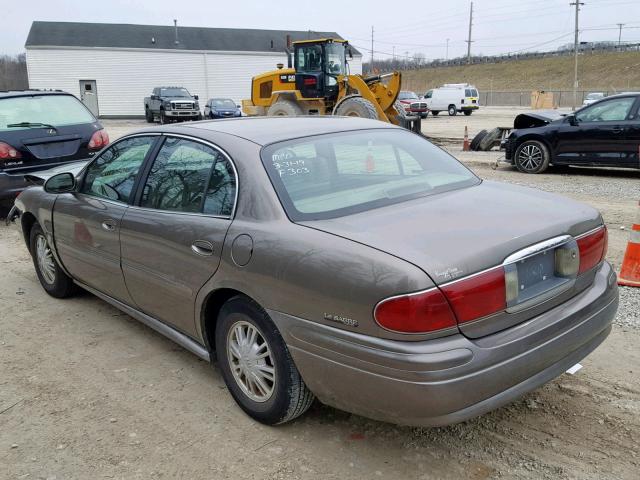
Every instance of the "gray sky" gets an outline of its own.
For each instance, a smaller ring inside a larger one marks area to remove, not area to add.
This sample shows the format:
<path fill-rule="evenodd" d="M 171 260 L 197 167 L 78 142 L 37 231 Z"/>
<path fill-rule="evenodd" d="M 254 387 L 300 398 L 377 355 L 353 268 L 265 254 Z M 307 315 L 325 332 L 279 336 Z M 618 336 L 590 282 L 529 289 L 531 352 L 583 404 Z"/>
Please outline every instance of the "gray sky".
<path fill-rule="evenodd" d="M 449 58 L 465 54 L 470 2 L 466 0 L 407 0 L 398 2 L 327 0 L 313 2 L 272 0 L 240 0 L 219 2 L 214 0 L 106 0 L 95 2 L 84 0 L 3 0 L 3 20 L 0 32 L 0 53 L 21 53 L 31 24 L 33 20 L 153 24 L 171 25 L 175 17 L 180 25 L 188 26 L 336 31 L 369 56 L 372 25 L 375 31 L 375 56 L 388 59 L 395 52 L 397 57 L 422 51 L 428 59 L 445 57 L 447 41 L 449 37 Z M 574 11 L 569 0 L 475 0 L 472 52 L 492 54 L 520 51 L 549 50 L 573 41 Z M 581 41 L 618 40 L 618 23 L 625 23 L 622 32 L 622 41 L 640 41 L 640 0 L 584 0 L 586 4 L 581 11 Z"/>

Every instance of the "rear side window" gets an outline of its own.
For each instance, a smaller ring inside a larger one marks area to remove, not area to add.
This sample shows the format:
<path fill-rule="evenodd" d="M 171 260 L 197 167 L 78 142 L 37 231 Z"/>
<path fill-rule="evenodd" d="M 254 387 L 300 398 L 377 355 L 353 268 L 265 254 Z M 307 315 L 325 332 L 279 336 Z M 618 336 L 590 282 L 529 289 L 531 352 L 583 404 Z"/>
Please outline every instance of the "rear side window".
<path fill-rule="evenodd" d="M 143 162 L 146 156 L 157 137 L 136 137 L 119 141 L 108 148 L 87 167 L 81 192 L 90 195 L 125 203 L 129 202 L 134 183 Z"/>
<path fill-rule="evenodd" d="M 230 216 L 234 206 L 236 186 L 236 181 L 233 169 L 228 160 L 217 150 L 209 146 L 185 139 L 167 138 L 157 156 L 146 180 L 140 206 L 160 210 L 193 213 L 202 213 L 219 216 Z"/>
<path fill-rule="evenodd" d="M 0 131 L 13 131 L 25 127 L 9 126 L 24 123 L 44 123 L 56 126 L 60 126 L 92 123 L 97 121 L 89 111 L 77 98 L 70 95 L 35 95 L 31 96 L 0 99 Z"/>
<path fill-rule="evenodd" d="M 452 157 L 426 140 L 400 129 L 377 129 L 316 136 L 274 144 L 264 148 L 262 152 L 262 160 L 288 216 L 295 221 L 335 218 L 453 189 L 478 184 L 479 179 Z"/>

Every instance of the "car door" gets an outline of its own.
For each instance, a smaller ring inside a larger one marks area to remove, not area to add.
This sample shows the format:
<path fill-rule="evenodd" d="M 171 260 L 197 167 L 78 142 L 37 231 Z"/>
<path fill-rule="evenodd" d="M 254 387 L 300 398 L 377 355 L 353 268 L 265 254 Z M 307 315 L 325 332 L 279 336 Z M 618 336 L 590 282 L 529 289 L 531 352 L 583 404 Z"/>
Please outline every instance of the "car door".
<path fill-rule="evenodd" d="M 575 114 L 573 124 L 568 117 L 558 128 L 554 160 L 557 163 L 612 165 L 620 165 L 622 158 L 630 153 L 632 149 L 628 136 L 629 128 L 631 124 L 630 116 L 636 97 L 619 97 L 598 102 L 582 109 Z"/>
<path fill-rule="evenodd" d="M 626 134 L 629 151 L 624 153 L 621 159 L 621 166 L 632 168 L 640 169 L 640 98 L 634 106 L 630 115 Z"/>
<path fill-rule="evenodd" d="M 80 185 L 77 192 L 59 195 L 54 205 L 53 214 L 54 238 L 57 251 L 63 264 L 75 279 L 116 299 L 131 304 L 131 299 L 126 288 L 120 265 L 120 223 L 130 200 L 143 162 L 152 149 L 159 135 L 129 137 L 117 142 L 105 150 L 89 164 L 79 181 Z"/>
<path fill-rule="evenodd" d="M 196 294 L 217 269 L 226 233 L 231 223 L 236 199 L 236 174 L 231 160 L 215 146 L 190 138 L 167 136 L 142 181 L 136 204 L 126 211 L 122 220 L 121 237 L 122 267 L 127 287 L 134 301 L 143 312 L 188 334 L 195 334 L 194 310 Z"/>

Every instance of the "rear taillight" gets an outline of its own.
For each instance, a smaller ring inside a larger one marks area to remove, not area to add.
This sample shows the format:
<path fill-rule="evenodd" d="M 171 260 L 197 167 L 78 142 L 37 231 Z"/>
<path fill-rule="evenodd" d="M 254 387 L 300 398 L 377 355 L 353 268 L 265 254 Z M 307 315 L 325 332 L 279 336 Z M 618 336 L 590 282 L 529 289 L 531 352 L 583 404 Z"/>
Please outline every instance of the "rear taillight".
<path fill-rule="evenodd" d="M 580 262 L 578 274 L 580 274 L 589 270 L 599 264 L 605 257 L 608 245 L 608 233 L 606 227 L 603 226 L 598 229 L 582 236 L 576 239 L 580 254 Z"/>
<path fill-rule="evenodd" d="M 20 159 L 22 156 L 19 150 L 8 144 L 4 142 L 0 142 L 0 160 L 7 160 Z"/>
<path fill-rule="evenodd" d="M 501 266 L 442 286 L 441 288 L 449 302 L 457 318 L 459 323 L 467 322 L 499 312 L 506 308 L 506 296 L 507 290 L 504 268 Z"/>
<path fill-rule="evenodd" d="M 456 319 L 446 299 L 440 290 L 434 288 L 426 291 L 392 297 L 378 303 L 374 311 L 374 318 L 380 326 L 388 330 L 404 333 L 427 333 L 456 326 Z"/>
<path fill-rule="evenodd" d="M 91 150 L 99 150 L 108 145 L 109 143 L 109 137 L 105 130 L 101 129 L 94 132 L 89 142 L 88 147 Z"/>

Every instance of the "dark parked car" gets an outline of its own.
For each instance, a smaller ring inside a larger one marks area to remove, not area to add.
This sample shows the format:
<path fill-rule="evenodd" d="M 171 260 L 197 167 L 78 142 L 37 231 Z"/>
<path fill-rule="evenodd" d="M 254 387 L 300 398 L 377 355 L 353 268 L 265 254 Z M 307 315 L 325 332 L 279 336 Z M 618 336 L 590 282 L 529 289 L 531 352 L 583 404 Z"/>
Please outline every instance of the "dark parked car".
<path fill-rule="evenodd" d="M 73 95 L 60 91 L 47 91 L 28 90 L 20 91 L 0 92 L 0 208 L 4 209 L 12 203 L 17 194 L 28 185 L 24 178 L 25 174 L 64 163 L 89 158 L 109 143 L 109 138 L 102 126 L 90 111 Z"/>
<path fill-rule="evenodd" d="M 546 170 L 549 165 L 565 165 L 640 168 L 639 150 L 640 142 L 640 94 L 623 94 L 608 97 L 593 103 L 569 115 L 563 116 L 555 112 L 533 112 L 517 116 L 514 123 L 515 128 L 505 142 L 506 159 L 524 173 L 540 173 Z"/>
<path fill-rule="evenodd" d="M 514 185 L 482 181 L 450 155 L 416 134 L 378 121 L 347 117 L 266 117 L 148 128 L 115 141 L 78 174 L 64 173 L 49 177 L 44 186 L 27 189 L 16 200 L 22 230 L 43 288 L 54 297 L 70 296 L 78 284 L 205 359 L 216 359 L 233 399 L 253 418 L 269 424 L 282 423 L 303 414 L 315 396 L 324 403 L 376 419 L 410 425 L 442 425 L 461 421 L 498 407 L 560 375 L 595 349 L 608 336 L 619 300 L 615 273 L 605 259 L 607 232 L 599 212 L 588 206 L 559 196 Z"/>
<path fill-rule="evenodd" d="M 157 118 L 161 124 L 172 122 L 191 120 L 201 120 L 202 116 L 198 100 L 198 95 L 191 95 L 187 89 L 182 87 L 155 87 L 150 96 L 144 98 L 145 118 L 148 123 L 153 123 Z"/>
<path fill-rule="evenodd" d="M 234 117 L 242 117 L 240 105 L 237 105 L 232 99 L 226 98 L 212 98 L 207 101 L 204 110 L 204 117 L 207 118 L 214 119 Z"/>

